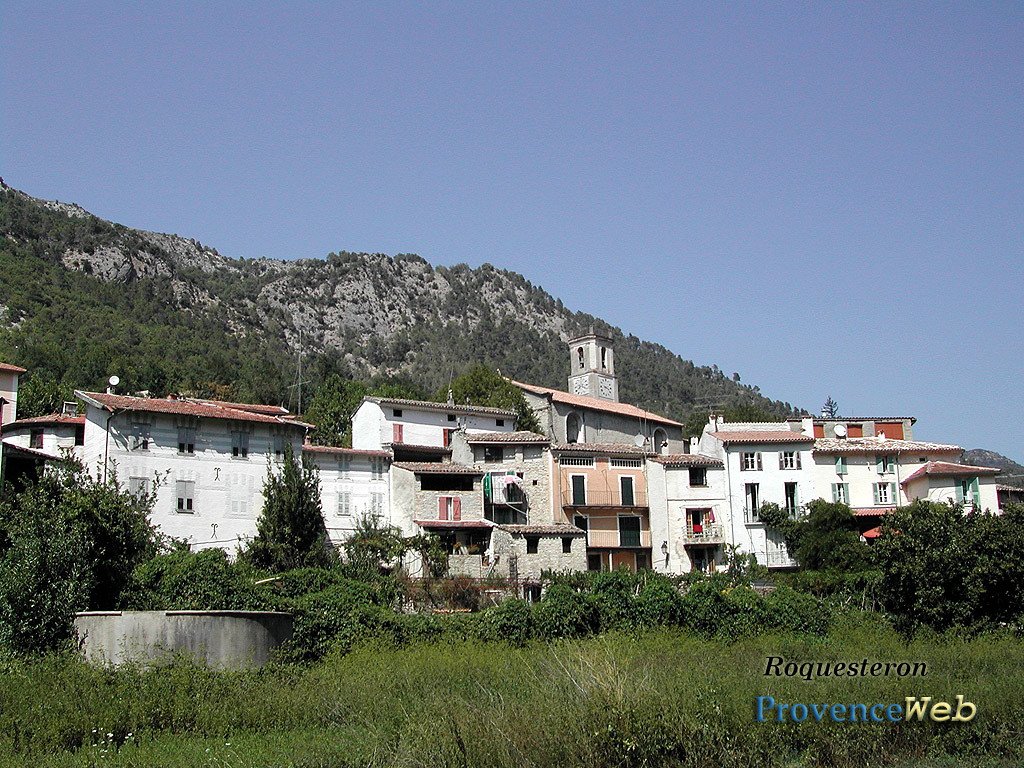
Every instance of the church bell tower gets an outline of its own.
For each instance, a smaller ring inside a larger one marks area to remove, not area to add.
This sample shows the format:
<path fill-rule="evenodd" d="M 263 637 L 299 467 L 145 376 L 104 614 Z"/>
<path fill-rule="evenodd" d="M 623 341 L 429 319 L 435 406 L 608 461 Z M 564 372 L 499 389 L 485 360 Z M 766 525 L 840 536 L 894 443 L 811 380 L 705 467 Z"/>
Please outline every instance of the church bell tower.
<path fill-rule="evenodd" d="M 616 402 L 619 400 L 618 383 L 614 368 L 614 352 L 611 338 L 593 332 L 571 339 L 568 343 L 570 354 L 570 375 L 568 379 L 568 391 L 573 394 L 595 397 Z"/>

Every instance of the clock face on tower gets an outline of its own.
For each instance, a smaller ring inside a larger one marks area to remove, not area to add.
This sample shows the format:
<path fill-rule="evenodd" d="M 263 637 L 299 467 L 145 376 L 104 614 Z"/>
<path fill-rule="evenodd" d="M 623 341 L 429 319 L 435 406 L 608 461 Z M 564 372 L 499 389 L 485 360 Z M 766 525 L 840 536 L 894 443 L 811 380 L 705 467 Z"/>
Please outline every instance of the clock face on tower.
<path fill-rule="evenodd" d="M 612 381 L 606 378 L 601 378 L 599 382 L 599 395 L 603 398 L 612 399 L 614 395 Z"/>
<path fill-rule="evenodd" d="M 588 395 L 588 382 L 586 377 L 579 377 L 574 379 L 572 388 L 574 394 L 581 395 Z"/>

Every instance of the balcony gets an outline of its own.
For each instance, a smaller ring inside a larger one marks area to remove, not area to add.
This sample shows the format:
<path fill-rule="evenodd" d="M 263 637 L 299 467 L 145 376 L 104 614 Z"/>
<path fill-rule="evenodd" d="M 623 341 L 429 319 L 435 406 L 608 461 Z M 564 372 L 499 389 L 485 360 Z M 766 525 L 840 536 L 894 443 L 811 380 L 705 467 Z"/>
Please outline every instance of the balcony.
<path fill-rule="evenodd" d="M 689 526 L 683 535 L 684 546 L 717 545 L 725 543 L 725 535 L 723 525 L 714 523 L 710 524 L 706 524 Z"/>
<path fill-rule="evenodd" d="M 649 549 L 651 545 L 650 531 L 644 530 L 640 531 L 637 537 L 637 532 L 592 530 L 587 532 L 587 546 L 605 548 L 640 548 Z"/>
<path fill-rule="evenodd" d="M 758 563 L 769 568 L 793 568 L 798 566 L 798 562 L 787 552 L 783 551 L 772 551 L 767 553 L 759 552 L 755 555 Z"/>
<path fill-rule="evenodd" d="M 585 494 L 571 491 L 567 489 L 562 491 L 562 507 L 617 507 L 634 508 L 641 507 L 646 508 L 648 504 L 646 493 L 635 489 L 632 493 L 623 494 L 616 490 L 594 490 L 588 489 Z"/>

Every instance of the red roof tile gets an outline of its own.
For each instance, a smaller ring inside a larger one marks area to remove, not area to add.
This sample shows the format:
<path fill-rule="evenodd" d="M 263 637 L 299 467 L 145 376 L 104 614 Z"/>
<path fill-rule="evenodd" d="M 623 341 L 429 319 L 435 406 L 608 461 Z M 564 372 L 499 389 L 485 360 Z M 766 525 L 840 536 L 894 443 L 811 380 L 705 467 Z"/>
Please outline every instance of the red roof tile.
<path fill-rule="evenodd" d="M 356 449 L 339 447 L 306 444 L 302 446 L 303 453 L 312 453 L 328 455 L 343 455 L 385 458 L 391 459 L 391 454 L 385 451 Z"/>
<path fill-rule="evenodd" d="M 642 457 L 651 454 L 647 449 L 628 443 L 571 443 L 567 444 L 556 444 L 551 446 L 552 451 L 564 453 L 579 453 L 609 455 L 626 455 Z"/>
<path fill-rule="evenodd" d="M 463 520 L 459 521 L 431 520 L 413 520 L 413 522 L 423 528 L 444 529 L 464 529 L 466 528 L 489 529 L 495 526 L 486 520 Z"/>
<path fill-rule="evenodd" d="M 738 431 L 723 430 L 709 433 L 725 444 L 736 443 L 809 443 L 814 442 L 814 437 L 788 430 L 746 430 Z"/>
<path fill-rule="evenodd" d="M 109 411 L 128 411 L 189 416 L 225 420 L 302 427 L 307 429 L 310 425 L 280 416 L 273 416 L 214 404 L 208 401 L 196 400 L 185 398 L 168 399 L 135 397 L 102 393 L 76 391 L 76 395 L 86 402 Z"/>
<path fill-rule="evenodd" d="M 902 481 L 901 485 L 926 476 L 945 477 L 973 477 L 981 475 L 995 475 L 1002 471 L 997 468 L 975 466 L 958 464 L 947 462 L 930 461 L 922 465 L 917 470 Z"/>
<path fill-rule="evenodd" d="M 407 408 L 417 410 L 439 411 L 452 414 L 475 415 L 484 415 L 511 418 L 515 418 L 516 414 L 513 410 L 467 404 L 460 405 L 441 402 L 426 401 L 398 398 L 388 398 L 372 396 L 366 396 L 364 400 L 391 407 Z"/>
<path fill-rule="evenodd" d="M 528 431 L 510 432 L 468 433 L 466 439 L 468 443 L 546 443 L 550 442 L 548 438 L 542 435 Z"/>
<path fill-rule="evenodd" d="M 556 536 L 586 536 L 585 531 L 573 525 L 565 524 L 551 524 L 545 525 L 541 524 L 527 525 L 503 524 L 496 526 L 500 529 L 513 534 L 524 535 L 531 535 L 529 534 Z"/>
<path fill-rule="evenodd" d="M 450 474 L 473 475 L 482 475 L 486 473 L 474 467 L 448 462 L 394 462 L 394 466 L 406 470 L 421 474 Z"/>
<path fill-rule="evenodd" d="M 877 526 L 864 532 L 862 535 L 864 538 L 869 539 L 878 538 L 881 534 L 881 526 Z"/>
<path fill-rule="evenodd" d="M 720 467 L 724 466 L 722 461 L 716 458 L 699 454 L 674 454 L 670 455 L 658 455 L 651 458 L 652 461 L 671 467 Z"/>
<path fill-rule="evenodd" d="M 548 396 L 555 402 L 559 402 L 582 408 L 612 413 L 640 420 L 650 421 L 673 426 L 684 426 L 678 422 L 661 415 L 641 409 L 629 404 L 592 397 L 571 394 L 560 390 L 523 383 L 513 380 L 509 380 L 512 384 L 534 394 Z"/>
<path fill-rule="evenodd" d="M 852 511 L 853 515 L 857 517 L 879 517 L 889 513 L 896 509 L 895 505 L 889 505 L 891 506 L 866 508 L 854 508 Z"/>
<path fill-rule="evenodd" d="M 864 437 L 860 438 L 819 438 L 815 440 L 814 453 L 828 455 L 842 455 L 888 453 L 900 454 L 905 453 L 954 453 L 959 454 L 962 450 L 959 446 L 910 440 L 902 440 L 889 438 L 881 439 L 877 437 Z"/>
<path fill-rule="evenodd" d="M 268 415 L 281 416 L 290 416 L 289 410 L 281 406 L 258 404 L 239 403 L 201 398 L 188 398 L 202 402 L 223 407 Z"/>
<path fill-rule="evenodd" d="M 20 374 L 26 372 L 26 369 L 15 365 L 0 362 L 0 372 Z"/>
<path fill-rule="evenodd" d="M 43 416 L 22 419 L 3 425 L 3 430 L 15 429 L 24 427 L 58 425 L 84 425 L 85 421 L 85 415 L 69 416 L 56 413 Z"/>

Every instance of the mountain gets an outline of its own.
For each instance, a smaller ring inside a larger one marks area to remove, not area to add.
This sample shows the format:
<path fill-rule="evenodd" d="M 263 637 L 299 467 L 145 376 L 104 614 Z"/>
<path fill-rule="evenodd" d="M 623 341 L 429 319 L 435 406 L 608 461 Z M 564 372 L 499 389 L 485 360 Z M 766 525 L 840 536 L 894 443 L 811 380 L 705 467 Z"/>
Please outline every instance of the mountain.
<path fill-rule="evenodd" d="M 1003 484 L 1024 487 L 1024 466 L 1001 454 L 983 449 L 972 449 L 964 452 L 962 462 L 974 466 L 992 467 L 1001 468 L 1001 474 L 996 476 L 996 482 Z"/>
<path fill-rule="evenodd" d="M 277 403 L 294 402 L 297 360 L 302 349 L 304 390 L 309 392 L 334 371 L 353 378 L 397 377 L 431 394 L 474 363 L 486 363 L 515 378 L 547 386 L 565 388 L 568 364 L 566 339 L 593 328 L 614 338 L 622 400 L 681 419 L 715 408 L 735 408 L 781 417 L 795 412 L 789 403 L 772 400 L 713 365 L 697 365 L 660 346 L 627 334 L 592 315 L 573 311 L 519 274 L 490 266 L 434 267 L 418 256 L 337 252 L 323 258 L 291 261 L 228 258 L 194 239 L 137 230 L 98 218 L 77 205 L 36 199 L 11 187 L 0 188 L 0 358 L 27 367 L 24 405 L 58 399 L 73 387 L 101 388 L 115 372 L 129 391 L 191 392 Z"/>

